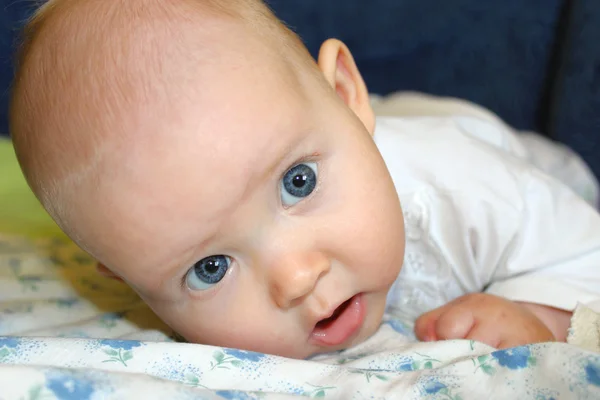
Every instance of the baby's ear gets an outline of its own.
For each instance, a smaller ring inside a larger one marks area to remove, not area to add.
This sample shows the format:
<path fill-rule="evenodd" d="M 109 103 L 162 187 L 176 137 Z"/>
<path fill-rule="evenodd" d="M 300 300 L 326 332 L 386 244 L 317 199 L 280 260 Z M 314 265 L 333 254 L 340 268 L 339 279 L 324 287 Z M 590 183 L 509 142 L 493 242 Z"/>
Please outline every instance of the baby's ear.
<path fill-rule="evenodd" d="M 97 265 L 97 271 L 102 275 L 108 278 L 114 279 L 122 281 L 122 278 L 121 278 L 115 274 L 105 266 L 103 264 L 99 263 Z"/>
<path fill-rule="evenodd" d="M 348 106 L 360 119 L 372 136 L 374 132 L 375 119 L 374 113 L 370 104 L 368 91 L 363 79 L 355 63 L 353 56 L 345 44 L 336 39 L 328 39 L 321 47 L 318 60 L 318 64 L 325 77 L 338 94 Z"/>

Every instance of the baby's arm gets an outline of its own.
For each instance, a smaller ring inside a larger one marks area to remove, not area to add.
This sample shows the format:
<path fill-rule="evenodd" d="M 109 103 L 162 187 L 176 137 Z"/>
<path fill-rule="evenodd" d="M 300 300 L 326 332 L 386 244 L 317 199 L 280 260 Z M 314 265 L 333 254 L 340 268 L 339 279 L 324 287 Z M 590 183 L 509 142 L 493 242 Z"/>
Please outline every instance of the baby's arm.
<path fill-rule="evenodd" d="M 517 303 L 529 310 L 534 315 L 547 327 L 557 341 L 564 342 L 566 341 L 569 327 L 571 322 L 572 312 L 559 309 L 552 307 L 531 303 Z"/>
<path fill-rule="evenodd" d="M 418 319 L 415 328 L 418 338 L 425 341 L 431 341 L 453 339 L 469 339 L 485 343 L 496 348 L 504 348 L 539 342 L 556 341 L 556 337 L 546 324 L 531 311 L 528 304 L 514 302 L 501 297 L 482 293 L 475 293 L 460 297 L 443 306 L 425 314 Z M 550 316 L 550 321 L 554 321 L 554 316 Z M 559 312 L 568 313 L 558 310 L 553 311 Z"/>
<path fill-rule="evenodd" d="M 571 313 L 578 303 L 587 303 L 600 299 L 600 215 L 582 199 L 561 183 L 543 173 L 496 143 L 506 143 L 502 135 L 513 141 L 515 136 L 509 132 L 497 132 L 496 140 L 489 143 L 479 139 L 484 136 L 480 132 L 476 134 L 449 135 L 456 144 L 458 163 L 465 162 L 463 167 L 453 168 L 465 181 L 462 192 L 455 187 L 447 191 L 451 203 L 464 225 L 454 227 L 455 231 L 447 234 L 462 237 L 472 252 L 468 257 L 457 255 L 455 261 L 463 271 L 462 280 L 475 282 L 486 295 L 466 295 L 455 301 L 426 314 L 417 321 L 416 332 L 421 339 L 471 338 L 493 344 L 494 340 L 486 340 L 486 335 L 505 334 L 505 339 L 500 338 L 496 343 L 523 344 L 550 339 L 564 341 L 569 327 Z M 473 338 L 473 331 L 484 332 L 483 336 Z M 465 195 L 466 188 L 473 188 L 470 196 Z M 481 155 L 482 151 L 487 153 L 487 159 Z M 471 138 L 465 144 L 465 137 Z"/>
<path fill-rule="evenodd" d="M 506 261 L 498 264 L 486 293 L 503 297 L 515 301 L 527 309 L 548 327 L 556 340 L 565 341 L 570 323 L 571 314 L 579 302 L 583 303 L 595 301 L 600 297 L 600 215 L 582 199 L 565 186 L 535 169 L 528 169 L 519 175 L 523 189 L 523 206 L 520 228 L 515 237 L 515 243 L 509 244 Z"/>

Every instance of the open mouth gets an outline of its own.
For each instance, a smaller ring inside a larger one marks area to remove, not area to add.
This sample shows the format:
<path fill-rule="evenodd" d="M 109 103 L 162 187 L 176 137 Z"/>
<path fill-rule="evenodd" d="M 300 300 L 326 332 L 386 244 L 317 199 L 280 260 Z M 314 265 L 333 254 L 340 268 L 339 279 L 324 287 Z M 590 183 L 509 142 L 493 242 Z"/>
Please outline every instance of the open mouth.
<path fill-rule="evenodd" d="M 321 345 L 330 346 L 336 346 L 345 342 L 358 331 L 364 321 L 365 311 L 363 296 L 359 294 L 351 298 L 338 306 L 331 316 L 319 321 L 315 326 L 311 335 L 313 340 Z"/>
<path fill-rule="evenodd" d="M 334 323 L 341 314 L 347 309 L 351 302 L 352 298 L 346 301 L 339 306 L 330 317 L 327 318 L 320 321 L 316 324 L 316 328 L 321 329 L 325 329 Z"/>

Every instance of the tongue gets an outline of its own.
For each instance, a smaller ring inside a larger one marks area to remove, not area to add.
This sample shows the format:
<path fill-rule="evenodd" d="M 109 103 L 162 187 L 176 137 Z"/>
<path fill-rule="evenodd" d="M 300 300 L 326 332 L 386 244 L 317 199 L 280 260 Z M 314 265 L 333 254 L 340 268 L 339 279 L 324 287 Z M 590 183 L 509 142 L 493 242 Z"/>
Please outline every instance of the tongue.
<path fill-rule="evenodd" d="M 315 327 L 312 334 L 316 340 L 326 345 L 333 346 L 344 343 L 354 333 L 355 333 L 362 323 L 364 316 L 363 308 L 359 296 L 355 296 L 337 308 L 332 316 L 319 322 Z"/>

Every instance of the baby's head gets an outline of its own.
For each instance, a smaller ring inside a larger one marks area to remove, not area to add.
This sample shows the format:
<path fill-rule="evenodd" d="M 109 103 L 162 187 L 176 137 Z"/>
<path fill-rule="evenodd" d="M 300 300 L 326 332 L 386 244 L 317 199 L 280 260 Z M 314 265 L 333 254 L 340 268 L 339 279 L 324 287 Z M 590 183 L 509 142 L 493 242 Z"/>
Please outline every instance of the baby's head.
<path fill-rule="evenodd" d="M 403 264 L 404 240 L 402 213 L 392 181 L 373 140 L 374 120 L 365 86 L 346 47 L 335 39 L 324 43 L 317 66 L 297 37 L 283 26 L 261 1 L 235 0 L 50 0 L 28 27 L 15 84 L 11 113 L 11 132 L 19 159 L 28 182 L 46 209 L 72 239 L 101 263 L 101 271 L 126 281 L 165 322 L 189 341 L 265 352 L 299 358 L 344 348 L 364 340 L 379 327 L 388 291 Z"/>

